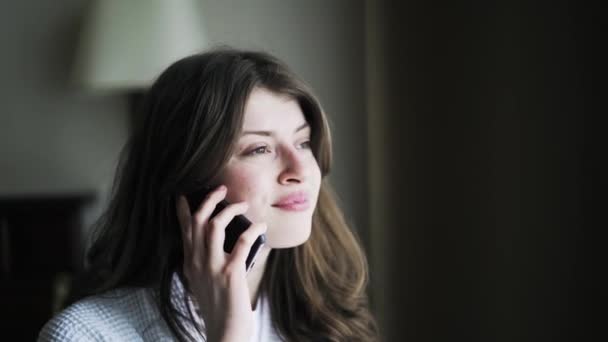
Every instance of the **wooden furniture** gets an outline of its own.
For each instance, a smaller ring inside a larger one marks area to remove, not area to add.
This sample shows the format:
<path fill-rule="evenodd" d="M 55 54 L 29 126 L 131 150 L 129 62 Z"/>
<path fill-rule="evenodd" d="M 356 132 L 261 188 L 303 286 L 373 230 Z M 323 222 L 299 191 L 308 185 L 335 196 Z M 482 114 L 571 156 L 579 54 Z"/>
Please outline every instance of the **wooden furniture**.
<path fill-rule="evenodd" d="M 87 194 L 82 195 L 48 196 L 0 197 L 0 320 L 1 324 L 0 335 L 5 340 L 34 341 L 40 329 L 58 308 L 57 298 L 58 284 L 64 283 L 81 270 L 83 249 L 81 236 L 83 231 L 82 218 L 83 209 L 94 200 L 94 196 Z"/>

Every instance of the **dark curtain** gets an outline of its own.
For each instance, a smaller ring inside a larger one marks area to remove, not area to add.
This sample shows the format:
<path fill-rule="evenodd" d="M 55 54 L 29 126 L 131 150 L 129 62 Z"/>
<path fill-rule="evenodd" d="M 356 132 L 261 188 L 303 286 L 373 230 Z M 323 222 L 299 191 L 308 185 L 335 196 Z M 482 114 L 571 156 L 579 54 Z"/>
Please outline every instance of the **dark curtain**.
<path fill-rule="evenodd" d="M 605 268 L 598 259 L 601 241 L 592 232 L 607 225 L 601 214 L 599 186 L 605 184 L 601 161 L 606 154 L 600 142 L 603 112 L 597 107 L 596 50 L 607 42 L 595 26 L 601 16 L 598 8 L 590 8 L 580 2 L 488 1 L 414 1 L 385 1 L 383 26 L 388 36 L 384 62 L 388 70 L 388 128 L 383 141 L 391 156 L 386 167 L 391 189 L 387 197 L 389 221 L 385 259 L 387 263 L 387 305 L 383 329 L 385 341 L 529 341 L 586 340 L 599 333 L 599 280 Z"/>

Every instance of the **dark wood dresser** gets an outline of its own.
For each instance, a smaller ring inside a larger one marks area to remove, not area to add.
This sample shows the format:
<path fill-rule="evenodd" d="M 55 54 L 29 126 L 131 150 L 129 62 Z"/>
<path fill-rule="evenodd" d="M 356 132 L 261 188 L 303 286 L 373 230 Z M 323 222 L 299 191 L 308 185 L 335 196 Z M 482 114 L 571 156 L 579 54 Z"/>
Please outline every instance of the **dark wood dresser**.
<path fill-rule="evenodd" d="M 82 270 L 82 255 L 83 209 L 94 201 L 94 196 L 90 194 L 59 196 L 34 196 L 12 197 L 0 196 L 0 320 L 1 324 L 0 334 L 3 340 L 34 341 L 40 329 L 61 306 L 61 299 L 74 276 Z"/>

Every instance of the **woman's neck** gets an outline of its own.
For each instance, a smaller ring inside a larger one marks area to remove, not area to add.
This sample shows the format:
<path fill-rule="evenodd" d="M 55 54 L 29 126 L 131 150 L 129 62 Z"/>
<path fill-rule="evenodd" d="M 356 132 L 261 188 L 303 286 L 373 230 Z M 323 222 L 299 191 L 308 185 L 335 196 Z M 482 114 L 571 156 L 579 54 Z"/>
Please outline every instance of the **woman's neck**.
<path fill-rule="evenodd" d="M 256 309 L 256 305 L 260 290 L 262 280 L 270 252 L 271 252 L 271 248 L 264 246 L 259 251 L 254 264 L 247 274 L 247 280 L 251 301 L 253 311 Z"/>

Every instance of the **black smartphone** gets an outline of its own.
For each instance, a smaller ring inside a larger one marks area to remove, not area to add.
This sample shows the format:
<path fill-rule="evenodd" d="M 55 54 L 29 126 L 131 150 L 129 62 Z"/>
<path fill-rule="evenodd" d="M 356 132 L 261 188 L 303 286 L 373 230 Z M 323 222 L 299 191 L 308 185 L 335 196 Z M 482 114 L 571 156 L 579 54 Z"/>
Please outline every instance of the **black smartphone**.
<path fill-rule="evenodd" d="M 239 237 L 252 223 L 243 215 L 236 215 L 228 225 L 225 230 L 225 238 L 223 246 L 225 253 L 231 253 Z M 196 211 L 202 202 L 210 191 L 208 187 L 191 193 L 185 196 L 188 202 L 192 213 Z M 246 270 L 249 271 L 254 264 L 256 256 L 266 241 L 266 237 L 263 233 L 254 242 L 250 250 L 246 260 Z M 225 208 L 230 203 L 225 200 L 220 201 L 209 218 L 212 218 Z"/>

